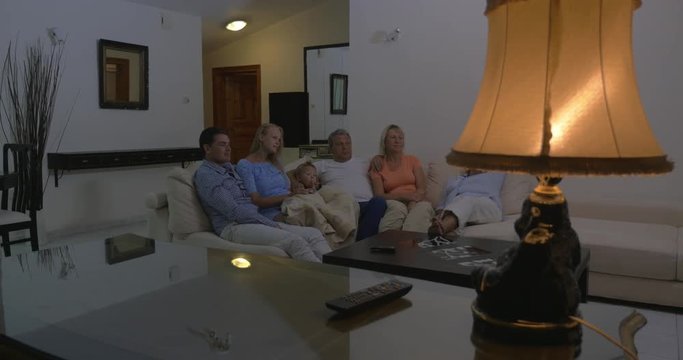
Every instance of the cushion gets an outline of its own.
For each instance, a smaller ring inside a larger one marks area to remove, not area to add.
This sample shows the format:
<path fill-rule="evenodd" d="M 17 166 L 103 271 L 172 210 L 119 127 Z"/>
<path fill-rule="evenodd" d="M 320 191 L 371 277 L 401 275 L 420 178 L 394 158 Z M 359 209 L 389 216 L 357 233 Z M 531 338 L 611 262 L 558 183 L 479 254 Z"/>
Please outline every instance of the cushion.
<path fill-rule="evenodd" d="M 166 193 L 160 192 L 151 192 L 146 195 L 145 199 L 145 203 L 146 207 L 153 210 L 162 208 L 167 206 L 167 197 Z"/>
<path fill-rule="evenodd" d="M 298 166 L 307 162 L 313 162 L 310 156 L 307 155 L 303 157 L 296 160 L 285 165 L 284 166 L 284 171 L 289 174 L 290 173 L 298 167 Z"/>
<path fill-rule="evenodd" d="M 443 198 L 445 187 L 450 176 L 457 176 L 462 172 L 462 168 L 451 166 L 444 162 L 431 162 L 427 164 L 426 179 L 427 182 L 426 187 L 426 200 L 430 202 L 434 208 L 437 208 Z"/>
<path fill-rule="evenodd" d="M 169 174 L 166 181 L 167 189 L 167 197 L 169 212 L 169 230 L 174 234 L 184 235 L 196 232 L 207 231 L 211 232 L 212 228 L 208 218 L 203 209 L 196 194 L 193 182 L 193 176 L 201 162 L 197 162 L 184 169 L 182 168 L 174 168 Z"/>
<path fill-rule="evenodd" d="M 572 225 L 578 235 L 582 246 L 591 250 L 590 271 L 626 276 L 665 280 L 674 280 L 677 274 L 678 228 L 669 225 L 639 223 L 571 217 Z"/>
<path fill-rule="evenodd" d="M 519 174 L 507 173 L 501 191 L 501 202 L 503 215 L 519 214 L 521 211 L 522 205 L 537 184 L 537 182 L 534 176 L 525 174 Z"/>

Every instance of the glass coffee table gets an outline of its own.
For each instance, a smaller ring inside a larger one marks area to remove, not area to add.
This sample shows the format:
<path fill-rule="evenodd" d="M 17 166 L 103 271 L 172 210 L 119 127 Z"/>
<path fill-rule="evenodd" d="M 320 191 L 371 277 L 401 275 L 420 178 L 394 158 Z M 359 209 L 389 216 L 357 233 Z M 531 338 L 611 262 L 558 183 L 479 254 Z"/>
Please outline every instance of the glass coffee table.
<path fill-rule="evenodd" d="M 458 359 L 531 358 L 556 354 L 553 358 L 573 358 L 572 348 L 547 348 L 489 344 L 471 338 L 472 317 L 470 307 L 475 297 L 474 290 L 453 285 L 334 265 L 306 263 L 289 259 L 235 253 L 156 241 L 152 253 L 109 264 L 104 239 L 51 249 L 49 253 L 29 253 L 1 259 L 0 322 L 7 337 L 63 359 L 361 359 Z M 402 298 L 349 317 L 340 317 L 325 307 L 325 301 L 393 278 L 413 284 L 413 289 Z M 597 303 L 581 304 L 582 316 L 618 339 L 618 323 L 631 312 L 631 308 Z M 608 359 L 621 357 L 621 350 L 585 328 L 579 358 Z M 231 260 L 240 256 L 250 261 L 251 267 L 244 269 L 233 266 Z"/>

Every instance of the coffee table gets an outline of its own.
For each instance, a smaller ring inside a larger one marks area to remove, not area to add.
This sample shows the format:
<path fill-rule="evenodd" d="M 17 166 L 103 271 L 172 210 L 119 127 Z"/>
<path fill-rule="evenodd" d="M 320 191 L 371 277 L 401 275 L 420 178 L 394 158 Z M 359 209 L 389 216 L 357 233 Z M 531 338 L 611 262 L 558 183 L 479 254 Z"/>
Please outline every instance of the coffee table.
<path fill-rule="evenodd" d="M 0 297 L 2 301 L 0 313 L 6 334 L 13 339 L 45 352 L 66 359 L 315 359 L 473 359 L 488 354 L 488 358 L 508 358 L 513 353 L 527 359 L 539 354 L 548 358 L 548 350 L 572 359 L 573 349 L 507 346 L 487 343 L 471 338 L 472 317 L 470 307 L 475 297 L 473 289 L 360 269 L 186 246 L 157 241 L 153 253 L 113 264 L 107 264 L 104 238 L 60 248 L 52 252 L 52 271 L 36 262 L 39 256 L 33 253 L 0 259 Z M 346 318 L 340 317 L 324 306 L 325 301 L 393 278 L 413 283 L 413 289 L 400 300 Z M 599 303 L 581 305 L 582 316 L 616 337 L 618 322 L 630 313 L 631 308 Z M 620 357 L 621 351 L 594 333 L 584 329 L 581 359 L 608 359 Z M 220 341 L 230 334 L 231 348 L 224 353 L 211 347 L 210 330 Z M 240 269 L 231 265 L 230 260 L 240 255 L 252 262 L 250 268 Z"/>
<path fill-rule="evenodd" d="M 495 265 L 498 257 L 514 244 L 509 241 L 480 238 L 458 237 L 446 237 L 434 240 L 430 238 L 424 233 L 394 230 L 389 230 L 324 255 L 323 263 L 347 266 L 405 276 L 464 287 L 473 287 L 470 274 L 475 267 L 485 265 Z M 588 286 L 588 276 L 590 251 L 584 247 L 580 264 L 577 268 L 576 273 L 583 300 L 585 303 Z M 375 252 L 372 248 L 391 246 L 395 249 L 395 253 Z"/>

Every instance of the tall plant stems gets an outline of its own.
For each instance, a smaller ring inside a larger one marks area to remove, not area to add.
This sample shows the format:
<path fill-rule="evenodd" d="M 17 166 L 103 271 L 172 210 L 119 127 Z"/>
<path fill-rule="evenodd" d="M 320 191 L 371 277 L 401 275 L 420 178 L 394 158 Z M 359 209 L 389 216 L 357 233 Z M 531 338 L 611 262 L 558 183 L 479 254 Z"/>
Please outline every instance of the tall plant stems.
<path fill-rule="evenodd" d="M 41 41 L 39 40 L 25 48 L 25 58 L 20 62 L 17 57 L 17 47 L 10 42 L 3 64 L 2 79 L 0 86 L 0 105 L 3 117 L 2 130 L 6 140 L 10 142 L 32 144 L 36 147 L 39 163 L 41 163 L 45 153 L 47 141 L 52 122 L 56 99 L 61 79 L 61 62 L 64 46 L 62 41 L 46 50 Z"/>
<path fill-rule="evenodd" d="M 36 172 L 40 180 L 38 188 L 39 208 L 42 208 L 42 165 L 46 150 L 47 142 L 52 123 L 57 94 L 61 80 L 61 61 L 64 48 L 64 41 L 59 41 L 46 49 L 40 39 L 26 47 L 23 59 L 17 58 L 17 46 L 11 42 L 8 46 L 0 74 L 0 125 L 6 142 L 34 145 L 36 151 L 37 159 L 33 162 L 37 167 Z"/>

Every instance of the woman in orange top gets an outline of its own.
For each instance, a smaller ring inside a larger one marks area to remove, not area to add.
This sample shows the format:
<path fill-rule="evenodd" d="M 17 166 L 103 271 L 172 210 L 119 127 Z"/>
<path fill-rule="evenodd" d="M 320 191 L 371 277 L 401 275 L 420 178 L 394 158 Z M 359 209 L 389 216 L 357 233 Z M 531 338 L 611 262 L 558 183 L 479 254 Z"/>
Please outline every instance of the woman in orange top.
<path fill-rule="evenodd" d="M 426 178 L 420 162 L 415 156 L 404 154 L 404 133 L 399 126 L 392 124 L 383 131 L 380 144 L 380 154 L 373 159 L 370 171 L 371 182 L 374 195 L 384 197 L 388 202 L 388 207 L 394 206 L 401 209 L 399 219 L 383 219 L 384 224 L 380 223 L 380 231 L 391 229 L 401 229 L 411 231 L 426 232 L 433 214 L 433 210 L 431 204 L 425 200 L 426 186 Z"/>

